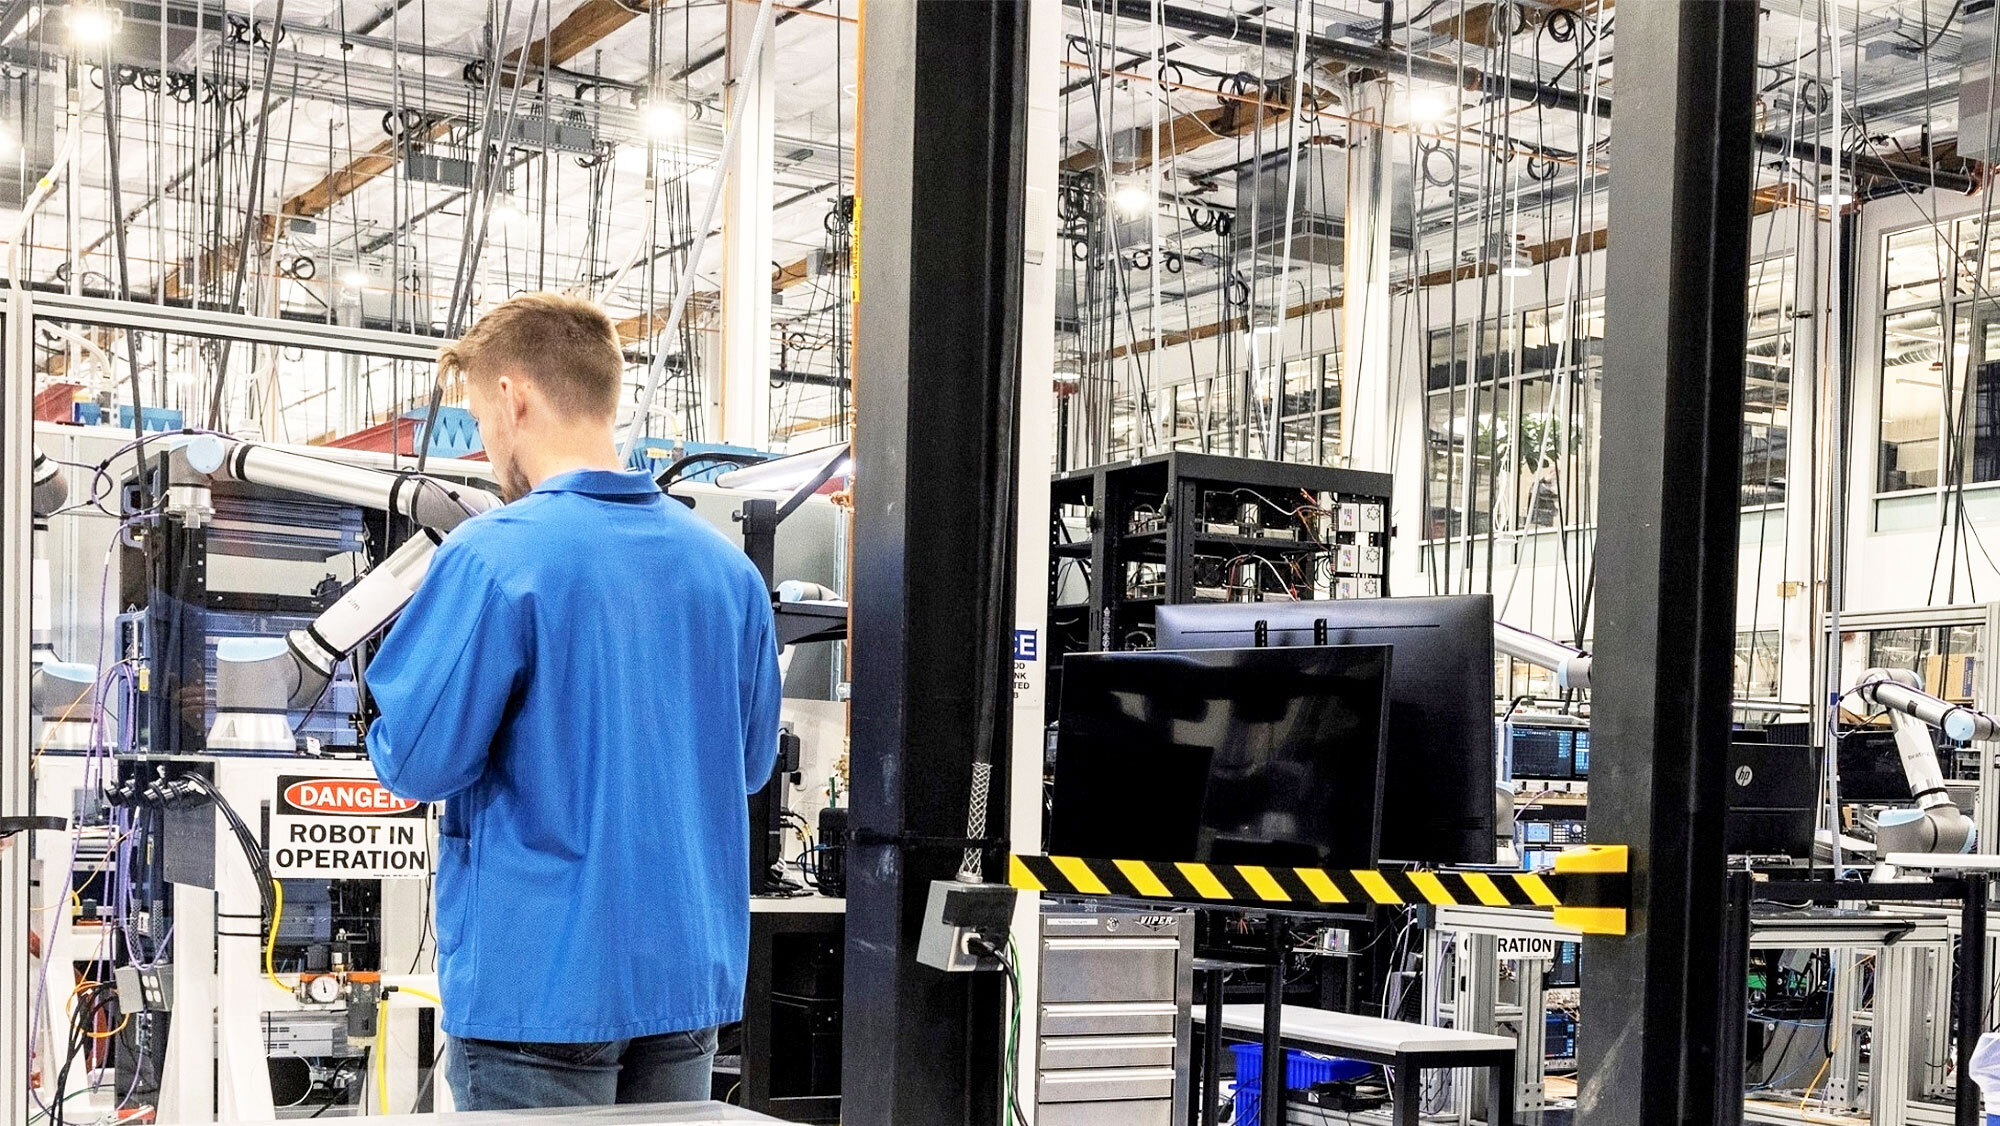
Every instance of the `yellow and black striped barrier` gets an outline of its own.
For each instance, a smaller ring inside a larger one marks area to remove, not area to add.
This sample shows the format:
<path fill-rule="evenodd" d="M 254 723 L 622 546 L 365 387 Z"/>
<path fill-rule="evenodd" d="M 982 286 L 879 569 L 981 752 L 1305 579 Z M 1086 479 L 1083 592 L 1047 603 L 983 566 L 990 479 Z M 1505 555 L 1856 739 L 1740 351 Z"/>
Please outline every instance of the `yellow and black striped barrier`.
<path fill-rule="evenodd" d="M 1009 882 L 1018 890 L 1067 896 L 1105 897 L 1211 905 L 1226 904 L 1311 910 L 1359 905 L 1398 906 L 1521 907 L 1550 909 L 1558 924 L 1595 934 L 1624 934 L 1630 895 L 1627 848 L 1619 845 L 1594 845 L 1564 850 L 1551 874 L 1470 870 L 1332 869 L 1019 855 L 1011 856 Z"/>

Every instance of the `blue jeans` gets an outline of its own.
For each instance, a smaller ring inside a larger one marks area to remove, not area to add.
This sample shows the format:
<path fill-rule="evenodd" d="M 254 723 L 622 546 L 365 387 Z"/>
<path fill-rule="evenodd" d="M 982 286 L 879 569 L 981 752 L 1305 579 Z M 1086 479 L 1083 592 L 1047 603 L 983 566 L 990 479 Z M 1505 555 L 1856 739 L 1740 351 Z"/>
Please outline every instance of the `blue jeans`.
<path fill-rule="evenodd" d="M 445 1072 L 458 1110 L 468 1111 L 701 1101 L 711 1099 L 711 1074 L 718 1030 L 710 1028 L 623 1040 L 581 1043 L 531 1043 L 449 1038 Z"/>

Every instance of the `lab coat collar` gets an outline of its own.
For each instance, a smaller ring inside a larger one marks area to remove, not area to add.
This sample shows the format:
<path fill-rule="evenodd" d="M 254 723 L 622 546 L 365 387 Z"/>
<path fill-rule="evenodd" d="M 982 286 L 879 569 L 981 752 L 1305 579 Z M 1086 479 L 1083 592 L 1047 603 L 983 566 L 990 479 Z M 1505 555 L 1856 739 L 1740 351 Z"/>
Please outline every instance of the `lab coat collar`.
<path fill-rule="evenodd" d="M 642 471 L 619 471 L 595 469 L 579 469 L 558 474 L 546 479 L 531 491 L 535 493 L 562 492 L 611 496 L 634 496 L 648 493 L 659 494 L 660 490 L 655 480 Z"/>

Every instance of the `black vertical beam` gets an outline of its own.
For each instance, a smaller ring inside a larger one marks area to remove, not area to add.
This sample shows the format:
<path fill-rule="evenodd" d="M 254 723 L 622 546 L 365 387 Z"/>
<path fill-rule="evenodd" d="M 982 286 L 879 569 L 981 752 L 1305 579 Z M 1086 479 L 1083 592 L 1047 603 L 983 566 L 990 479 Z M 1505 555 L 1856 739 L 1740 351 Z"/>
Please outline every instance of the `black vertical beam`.
<path fill-rule="evenodd" d="M 1584 1126 L 1708 1125 L 1722 1119 L 1714 1104 L 1725 1070 L 1714 1043 L 1722 1010 L 1742 993 L 1721 980 L 1725 882 L 1723 832 L 1739 545 L 1741 426 L 1758 10 L 1756 3 L 1653 0 L 1620 8 L 1620 40 L 1645 46 L 1620 57 L 1612 212 L 1618 227 L 1609 252 L 1595 638 L 1591 827 L 1593 840 L 1630 846 L 1634 900 L 1629 934 L 1585 939 L 1579 1109 Z"/>
<path fill-rule="evenodd" d="M 953 876 L 960 862 L 973 766 L 986 753 L 1004 767 L 1009 738 L 1014 539 L 1026 112 L 1026 5 L 988 0 L 870 0 L 863 29 L 865 76 L 861 99 L 857 342 L 851 838 L 849 862 L 842 1120 L 850 1126 L 986 1126 L 999 1120 L 1004 983 L 998 974 L 946 974 L 914 962 L 929 884 Z M 989 826 L 1007 825 L 1005 770 L 995 775 Z"/>
<path fill-rule="evenodd" d="M 1976 872 L 1964 875 L 1965 896 L 1962 906 L 1958 975 L 1955 985 L 1956 1059 L 1955 1122 L 1968 1126 L 1981 1121 L 1982 1093 L 1972 1073 L 1973 1054 L 1986 1024 L 1986 994 L 1988 939 L 1986 912 L 1989 898 L 1990 875 Z"/>
<path fill-rule="evenodd" d="M 1743 1119 L 1747 1027 L 1749 998 L 1748 977 L 1753 898 L 1752 877 L 1748 871 L 1735 871 L 1728 874 L 1724 906 L 1723 935 L 1717 974 L 1724 987 L 1715 1036 L 1717 1061 L 1716 1108 L 1715 1126 L 1741 1126 Z"/>

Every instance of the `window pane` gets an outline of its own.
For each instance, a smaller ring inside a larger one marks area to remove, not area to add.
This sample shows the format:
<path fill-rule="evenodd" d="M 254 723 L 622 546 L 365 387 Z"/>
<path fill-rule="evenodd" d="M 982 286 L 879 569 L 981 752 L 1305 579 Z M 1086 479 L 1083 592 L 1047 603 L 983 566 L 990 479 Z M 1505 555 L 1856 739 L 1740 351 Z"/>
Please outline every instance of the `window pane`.
<path fill-rule="evenodd" d="M 1566 472 L 1574 469 L 1570 455 L 1576 450 L 1581 437 L 1558 409 L 1556 379 L 1544 376 L 1524 379 L 1520 386 L 1521 410 L 1518 425 L 1518 450 L 1513 473 L 1520 526 L 1534 528 L 1559 526 Z"/>
<path fill-rule="evenodd" d="M 1455 409 L 1454 396 L 1447 392 L 1436 392 L 1429 396 L 1426 449 L 1429 526 L 1426 530 L 1427 538 L 1438 538 L 1457 534 L 1460 528 L 1460 511 L 1463 506 L 1462 488 L 1457 465 L 1464 455 L 1464 418 Z"/>
<path fill-rule="evenodd" d="M 1315 461 L 1315 420 L 1309 417 L 1301 420 L 1289 420 L 1282 423 L 1282 460 L 1289 462 L 1311 463 Z"/>
<path fill-rule="evenodd" d="M 1888 236 L 1884 272 L 1884 309 L 1892 311 L 1921 306 L 1937 306 L 1942 300 L 1940 281 L 1945 275 L 1945 265 L 1948 255 L 1937 234 L 1927 227 Z"/>
<path fill-rule="evenodd" d="M 1488 381 L 1506 377 L 1511 371 L 1511 342 L 1505 339 L 1502 320 L 1488 321 L 1483 331 L 1475 332 L 1471 326 L 1435 329 L 1430 334 L 1428 387 L 1433 390 L 1464 385 L 1471 374 Z"/>
<path fill-rule="evenodd" d="M 1793 358 L 1791 333 L 1783 332 L 1751 339 L 1746 357 L 1744 413 L 1742 501 L 1745 505 L 1778 504 L 1785 500 L 1789 430 L 1789 383 Z"/>
<path fill-rule="evenodd" d="M 1739 633 L 1736 639 L 1734 675 L 1734 691 L 1739 698 L 1766 699 L 1778 697 L 1781 654 L 1781 631 L 1769 630 Z"/>
<path fill-rule="evenodd" d="M 1969 396 L 1959 394 L 1960 402 L 1969 406 L 1968 437 L 1965 453 L 1969 480 L 1976 482 L 2000 480 L 2000 305 L 1988 300 L 1966 305 L 1971 321 L 1968 331 L 1955 332 L 1955 341 L 1972 340 L 1972 352 L 1960 369 L 1965 372 Z"/>
<path fill-rule="evenodd" d="M 1318 356 L 1306 359 L 1290 361 L 1285 364 L 1283 416 L 1289 418 L 1310 414 L 1316 409 L 1315 395 L 1318 378 L 1317 366 L 1320 362 Z"/>
<path fill-rule="evenodd" d="M 1883 333 L 1880 490 L 1887 491 L 1935 487 L 1938 482 L 1940 436 L 1945 365 L 1942 311 L 1935 307 L 1885 315 Z"/>
<path fill-rule="evenodd" d="M 1322 441 L 1321 463 L 1330 466 L 1339 464 L 1342 355 L 1338 350 L 1325 356 L 1321 375 Z"/>

